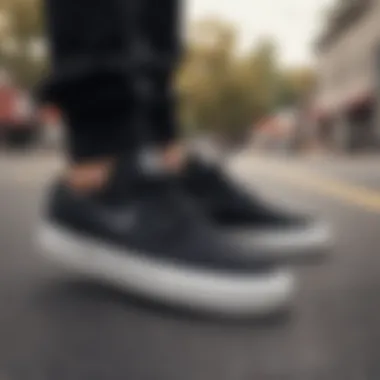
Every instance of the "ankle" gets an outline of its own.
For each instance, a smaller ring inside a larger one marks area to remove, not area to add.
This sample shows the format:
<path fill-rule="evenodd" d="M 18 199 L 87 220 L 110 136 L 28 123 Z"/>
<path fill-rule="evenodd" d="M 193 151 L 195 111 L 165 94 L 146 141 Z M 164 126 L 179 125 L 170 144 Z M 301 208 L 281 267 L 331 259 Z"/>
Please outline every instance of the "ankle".
<path fill-rule="evenodd" d="M 75 191 L 86 193 L 99 191 L 104 187 L 108 180 L 115 161 L 111 158 L 106 158 L 102 159 L 74 164 L 69 167 L 65 175 L 65 179 L 68 186 Z"/>
<path fill-rule="evenodd" d="M 184 166 L 186 161 L 187 153 L 185 147 L 181 144 L 176 143 L 168 145 L 164 148 L 163 153 L 163 159 L 164 163 L 168 168 L 170 170 L 174 172 L 180 172 Z"/>

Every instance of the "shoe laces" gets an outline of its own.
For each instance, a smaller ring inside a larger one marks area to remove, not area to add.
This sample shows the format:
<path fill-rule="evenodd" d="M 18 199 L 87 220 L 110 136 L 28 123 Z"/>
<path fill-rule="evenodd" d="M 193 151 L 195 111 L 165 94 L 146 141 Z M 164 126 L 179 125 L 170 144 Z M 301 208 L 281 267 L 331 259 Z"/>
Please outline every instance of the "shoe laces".
<path fill-rule="evenodd" d="M 129 159 L 125 159 L 116 166 L 114 175 L 110 182 L 107 196 L 109 201 L 121 207 L 131 201 L 139 204 L 144 215 L 143 220 L 153 229 L 157 231 L 159 235 L 165 238 L 168 234 L 175 235 L 179 238 L 183 237 L 183 234 L 190 229 L 200 228 L 207 223 L 193 200 L 187 196 L 180 186 L 178 179 L 175 175 L 168 173 L 148 174 L 143 171 Z"/>

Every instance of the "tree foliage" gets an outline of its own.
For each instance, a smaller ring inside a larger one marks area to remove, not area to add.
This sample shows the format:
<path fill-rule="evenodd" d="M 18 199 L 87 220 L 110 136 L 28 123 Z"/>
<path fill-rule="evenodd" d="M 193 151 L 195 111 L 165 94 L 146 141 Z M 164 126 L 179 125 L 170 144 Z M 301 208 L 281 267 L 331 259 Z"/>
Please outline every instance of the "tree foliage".
<path fill-rule="evenodd" d="M 10 72 L 19 84 L 26 87 L 32 86 L 38 78 L 45 63 L 44 47 L 43 40 L 43 29 L 42 12 L 40 0 L 0 0 L 0 66 Z"/>
<path fill-rule="evenodd" d="M 264 40 L 245 54 L 239 52 L 236 44 L 237 36 L 235 29 L 227 23 L 216 19 L 208 19 L 195 24 L 190 33 L 188 52 L 179 75 L 179 89 L 182 96 L 182 115 L 185 125 L 192 131 L 197 130 L 221 133 L 229 137 L 239 136 L 257 120 L 280 107 L 291 106 L 298 103 L 312 88 L 314 84 L 314 76 L 312 70 L 305 68 L 282 69 L 277 56 L 276 45 L 270 40 Z"/>

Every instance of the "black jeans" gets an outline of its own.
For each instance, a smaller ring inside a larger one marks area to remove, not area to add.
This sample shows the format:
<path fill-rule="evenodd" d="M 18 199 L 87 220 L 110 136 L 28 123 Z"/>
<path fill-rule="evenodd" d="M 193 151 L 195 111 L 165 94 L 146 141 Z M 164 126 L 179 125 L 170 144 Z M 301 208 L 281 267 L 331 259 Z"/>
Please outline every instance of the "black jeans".
<path fill-rule="evenodd" d="M 174 117 L 175 99 L 171 90 L 171 81 L 181 50 L 178 28 L 179 24 L 179 0 L 45 0 L 48 31 L 51 50 L 51 68 L 49 77 L 43 87 L 43 97 L 59 106 L 65 118 L 70 152 L 73 161 L 118 154 L 130 149 L 134 149 L 146 143 L 164 144 L 174 139 L 176 134 Z"/>

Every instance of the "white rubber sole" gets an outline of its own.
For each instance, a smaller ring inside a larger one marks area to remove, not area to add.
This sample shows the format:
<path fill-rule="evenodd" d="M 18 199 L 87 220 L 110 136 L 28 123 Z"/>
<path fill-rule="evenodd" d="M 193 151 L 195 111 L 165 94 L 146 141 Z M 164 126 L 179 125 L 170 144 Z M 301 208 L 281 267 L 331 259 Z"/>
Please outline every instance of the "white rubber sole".
<path fill-rule="evenodd" d="M 47 257 L 84 275 L 139 294 L 171 305 L 184 307 L 204 312 L 214 312 L 233 316 L 248 315 L 267 315 L 287 308 L 291 301 L 295 290 L 294 277 L 288 270 L 280 269 L 268 274 L 255 276 L 231 275 L 208 271 L 200 271 L 176 265 L 171 265 L 150 259 L 87 239 L 48 224 L 43 224 L 37 234 L 39 246 Z"/>
<path fill-rule="evenodd" d="M 264 257 L 269 257 L 280 259 L 290 259 L 314 257 L 316 255 L 321 255 L 326 254 L 333 245 L 333 238 L 331 228 L 325 224 L 320 223 L 306 228 L 290 231 L 272 231 L 274 230 L 258 231 L 250 230 L 229 232 L 229 236 L 234 239 L 235 243 L 247 250 L 251 250 L 257 254 L 262 253 Z"/>

